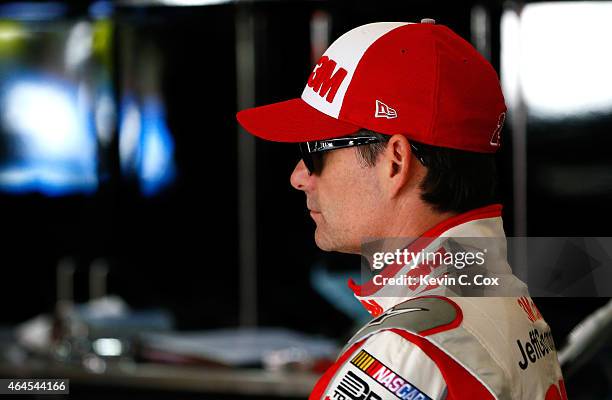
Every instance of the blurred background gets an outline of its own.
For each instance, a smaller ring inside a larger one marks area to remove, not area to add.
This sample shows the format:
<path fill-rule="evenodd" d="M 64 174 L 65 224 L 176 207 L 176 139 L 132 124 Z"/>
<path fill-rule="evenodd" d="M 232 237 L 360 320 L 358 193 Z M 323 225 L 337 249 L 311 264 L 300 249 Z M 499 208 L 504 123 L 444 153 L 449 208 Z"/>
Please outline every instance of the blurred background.
<path fill-rule="evenodd" d="M 316 248 L 303 195 L 289 187 L 289 176 L 300 156 L 296 146 L 259 141 L 239 130 L 234 114 L 240 109 L 298 97 L 316 60 L 336 37 L 356 26 L 376 21 L 417 21 L 430 17 L 468 39 L 498 70 L 509 109 L 499 161 L 505 228 L 509 236 L 609 236 L 612 191 L 612 51 L 612 2 L 422 1 L 279 1 L 159 0 L 0 2 L 0 216 L 2 224 L 0 299 L 0 375 L 4 377 L 70 377 L 72 397 L 241 398 L 306 398 L 314 382 L 348 337 L 368 316 L 345 285 L 348 277 L 359 277 L 358 257 L 323 253 Z M 564 366 L 569 399 L 612 399 L 612 354 L 609 331 Z M 572 328 L 599 309 L 597 326 L 610 327 L 608 298 L 535 298 L 552 329 L 558 347 L 563 347 Z"/>

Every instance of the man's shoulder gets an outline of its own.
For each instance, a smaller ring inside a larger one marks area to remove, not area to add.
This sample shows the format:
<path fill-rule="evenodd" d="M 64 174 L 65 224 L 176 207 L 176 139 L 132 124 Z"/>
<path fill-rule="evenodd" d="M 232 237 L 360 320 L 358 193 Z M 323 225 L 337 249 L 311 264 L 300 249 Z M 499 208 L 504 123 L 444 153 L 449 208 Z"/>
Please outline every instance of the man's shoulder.
<path fill-rule="evenodd" d="M 461 324 L 463 318 L 463 314 L 460 306 L 450 298 L 438 296 L 425 296 L 407 300 L 398 304 L 370 321 L 355 334 L 348 343 L 347 347 L 380 332 L 396 329 L 406 331 L 421 336 L 425 336 L 444 331 L 451 330 L 457 327 Z"/>
<path fill-rule="evenodd" d="M 374 318 L 356 332 L 348 343 L 348 346 L 383 331 L 398 329 L 423 337 L 449 336 L 463 328 L 467 328 L 471 333 L 492 331 L 492 336 L 506 336 L 518 330 L 529 328 L 536 324 L 547 325 L 532 299 L 528 296 L 514 297 L 461 297 L 423 296 L 405 300 L 390 308 L 380 315 Z"/>
<path fill-rule="evenodd" d="M 539 392 L 550 383 L 546 371 L 556 371 L 555 378 L 561 377 L 553 343 L 545 339 L 550 337 L 550 329 L 529 297 L 482 297 L 478 298 L 429 296 L 410 299 L 391 308 L 358 331 L 350 343 L 362 342 L 376 353 L 387 351 L 405 355 L 407 360 L 414 355 L 416 348 L 424 352 L 441 370 L 446 377 L 457 376 L 451 380 L 456 383 L 465 379 L 465 372 L 481 381 L 488 391 L 510 399 L 513 389 L 509 382 L 519 386 L 523 385 Z M 543 342 L 550 343 L 547 349 L 543 348 L 541 360 L 534 362 L 523 362 L 520 343 L 524 347 L 532 346 L 528 343 L 535 335 L 544 337 Z"/>
<path fill-rule="evenodd" d="M 366 385 L 368 390 L 379 390 L 374 398 L 388 399 L 401 398 L 438 399 L 442 398 L 453 399 L 465 398 L 492 399 L 491 391 L 479 381 L 476 375 L 465 369 L 462 365 L 425 337 L 410 333 L 404 329 L 390 328 L 377 331 L 351 347 L 341 362 L 341 367 L 329 386 L 332 391 L 342 387 L 347 379 L 353 384 L 363 388 L 362 392 L 367 392 Z"/>
<path fill-rule="evenodd" d="M 527 342 L 535 337 L 535 330 L 544 334 L 548 328 L 529 297 L 511 298 L 471 298 L 428 296 L 405 300 L 372 320 L 356 334 L 346 352 L 338 362 L 339 370 L 324 386 L 334 391 L 350 383 L 361 382 L 372 390 L 382 390 L 376 394 L 381 398 L 397 389 L 412 387 L 415 392 L 434 398 L 445 397 L 451 399 L 468 397 L 473 398 L 521 398 L 521 393 L 533 393 L 536 398 L 542 398 L 550 386 L 562 378 L 554 349 L 548 341 L 543 340 L 538 359 L 525 361 L 521 347 L 532 346 Z"/>

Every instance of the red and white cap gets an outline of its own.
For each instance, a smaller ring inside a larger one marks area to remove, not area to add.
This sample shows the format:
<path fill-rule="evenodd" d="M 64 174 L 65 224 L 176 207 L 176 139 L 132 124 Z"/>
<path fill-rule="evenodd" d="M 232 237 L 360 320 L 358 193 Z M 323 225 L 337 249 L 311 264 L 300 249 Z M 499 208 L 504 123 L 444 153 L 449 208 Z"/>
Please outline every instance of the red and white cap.
<path fill-rule="evenodd" d="M 426 18 L 421 23 L 383 22 L 364 25 L 345 33 L 329 47 L 314 68 L 300 98 L 240 111 L 237 115 L 238 122 L 249 132 L 264 139 L 283 142 L 301 142 L 328 139 L 349 135 L 363 128 L 388 135 L 402 134 L 415 141 L 432 145 L 484 153 L 493 153 L 500 147 L 500 132 L 504 121 L 506 109 L 497 74 L 488 61 L 467 42 L 448 28 Z"/>

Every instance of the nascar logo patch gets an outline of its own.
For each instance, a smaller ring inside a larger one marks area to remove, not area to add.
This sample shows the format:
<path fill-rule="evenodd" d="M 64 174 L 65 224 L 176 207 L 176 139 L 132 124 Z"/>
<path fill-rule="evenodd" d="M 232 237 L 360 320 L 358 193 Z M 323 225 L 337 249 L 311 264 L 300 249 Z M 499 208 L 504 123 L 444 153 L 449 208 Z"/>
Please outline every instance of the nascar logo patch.
<path fill-rule="evenodd" d="M 398 398 L 404 400 L 433 400 L 419 389 L 364 350 L 361 350 L 351 361 L 352 364 L 388 390 Z"/>

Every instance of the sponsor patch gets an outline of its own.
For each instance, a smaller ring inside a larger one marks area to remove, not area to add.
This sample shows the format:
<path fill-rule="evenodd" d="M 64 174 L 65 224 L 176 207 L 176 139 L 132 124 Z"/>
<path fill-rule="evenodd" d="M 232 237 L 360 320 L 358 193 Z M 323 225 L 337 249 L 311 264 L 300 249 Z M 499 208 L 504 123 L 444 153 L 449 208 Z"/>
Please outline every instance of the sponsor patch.
<path fill-rule="evenodd" d="M 370 354 L 362 349 L 351 361 L 351 363 L 370 377 L 384 387 L 398 398 L 404 400 L 431 400 L 431 398 L 398 374 L 393 371 Z"/>
<path fill-rule="evenodd" d="M 383 400 L 380 396 L 370 389 L 369 385 L 365 381 L 359 378 L 354 372 L 350 371 L 345 375 L 343 376 L 340 382 L 333 392 L 332 399 L 326 396 L 326 400 Z"/>

